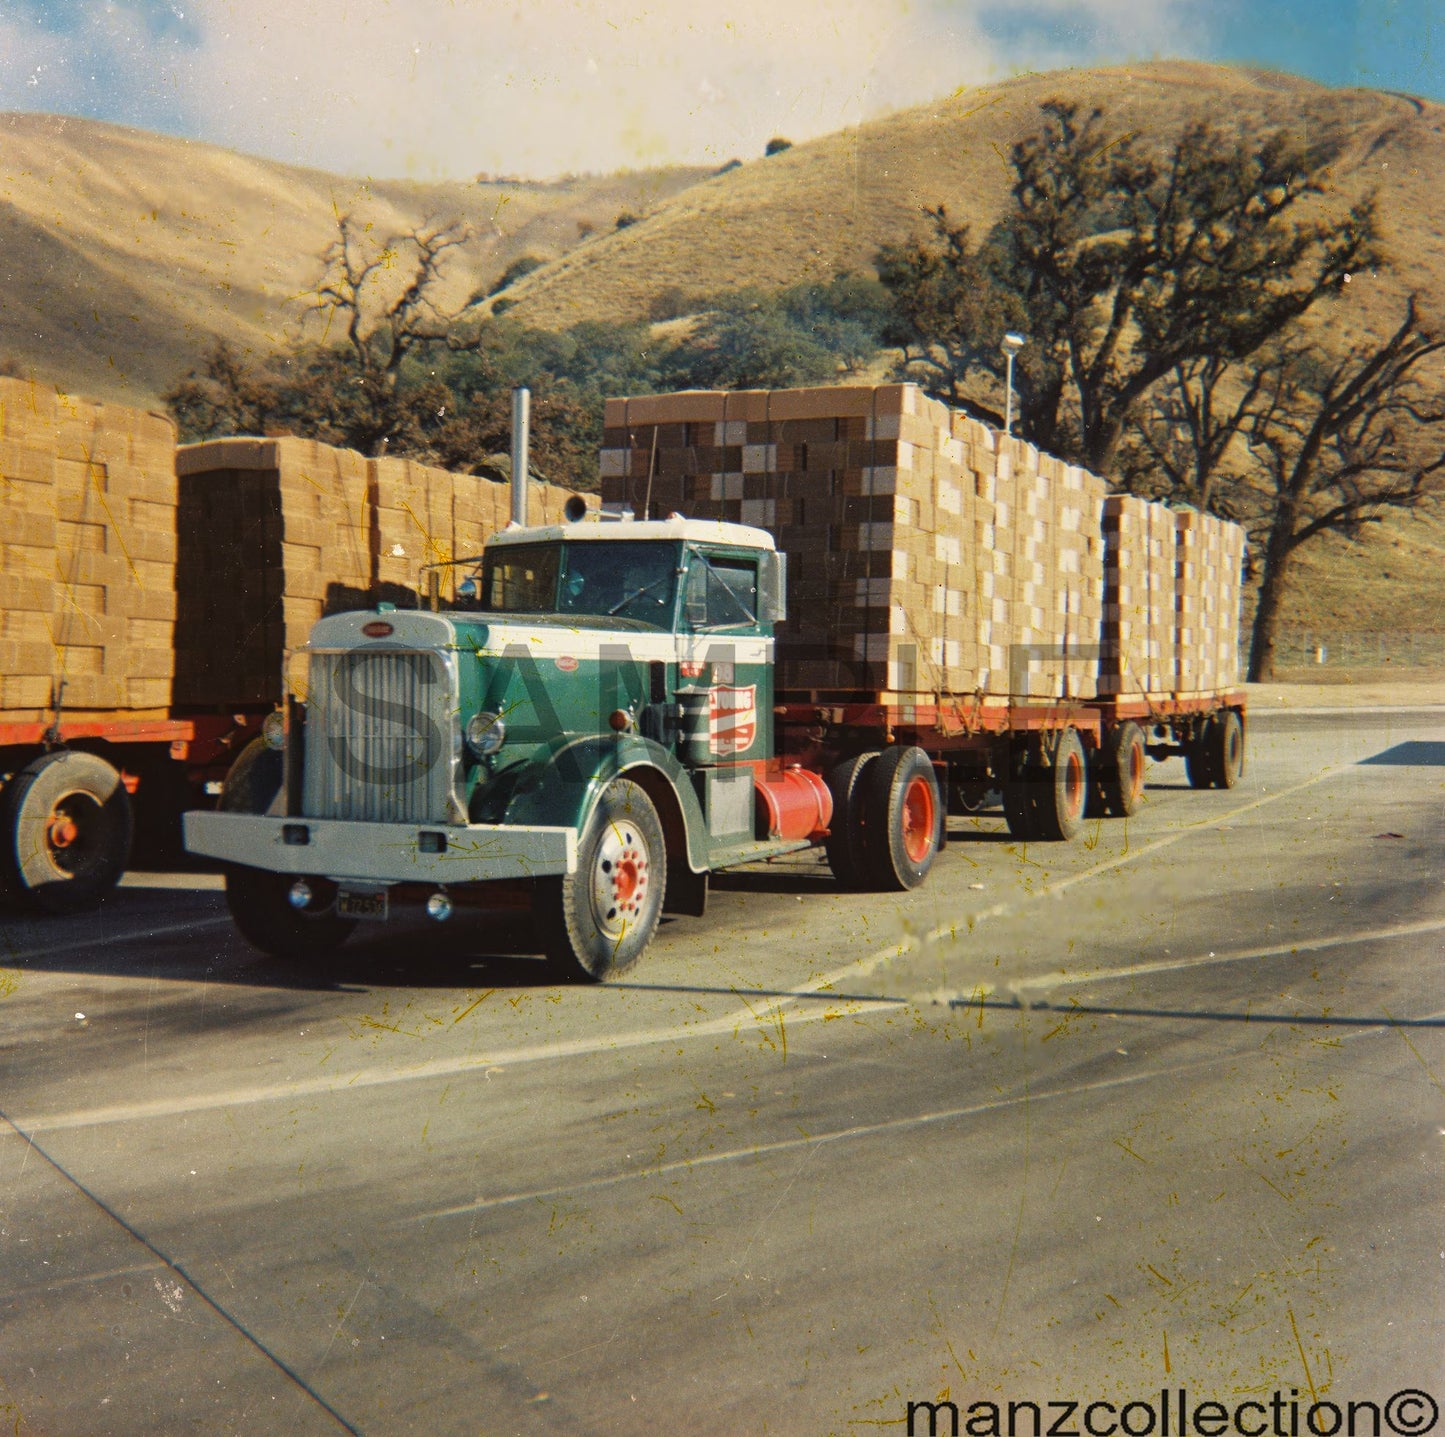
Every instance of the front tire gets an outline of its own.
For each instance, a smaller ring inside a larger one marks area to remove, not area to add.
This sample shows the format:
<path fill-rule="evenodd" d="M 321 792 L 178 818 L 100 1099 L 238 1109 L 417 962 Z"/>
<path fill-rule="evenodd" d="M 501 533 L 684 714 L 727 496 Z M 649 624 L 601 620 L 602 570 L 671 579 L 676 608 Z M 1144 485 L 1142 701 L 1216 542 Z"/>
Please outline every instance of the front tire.
<path fill-rule="evenodd" d="M 252 946 L 272 957 L 302 962 L 323 959 L 344 943 L 355 927 L 355 920 L 341 917 L 334 910 L 338 886 L 327 879 L 309 877 L 305 880 L 311 890 L 310 903 L 299 909 L 290 902 L 290 890 L 297 881 L 297 876 L 234 866 L 226 872 L 225 886 L 227 904 L 237 929 Z"/>
<path fill-rule="evenodd" d="M 573 981 L 600 982 L 620 975 L 635 963 L 652 939 L 660 919 L 666 887 L 667 862 L 662 824 L 652 801 L 638 784 L 621 777 L 609 784 L 593 808 L 579 842 L 576 872 L 538 880 L 534 889 L 533 911 L 543 949 L 560 974 Z"/>
<path fill-rule="evenodd" d="M 73 914 L 91 908 L 114 889 L 129 863 L 134 824 L 129 796 L 117 770 L 100 757 L 83 751 L 61 750 L 38 757 L 17 773 L 5 788 L 0 807 L 0 885 L 37 908 L 55 915 Z"/>

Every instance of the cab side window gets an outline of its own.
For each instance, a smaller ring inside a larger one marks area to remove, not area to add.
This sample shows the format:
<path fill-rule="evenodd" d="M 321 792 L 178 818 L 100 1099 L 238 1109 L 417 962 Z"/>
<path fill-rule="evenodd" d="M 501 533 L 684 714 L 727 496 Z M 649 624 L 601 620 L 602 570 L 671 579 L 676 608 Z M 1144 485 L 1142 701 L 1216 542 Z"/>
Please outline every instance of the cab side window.
<path fill-rule="evenodd" d="M 687 618 L 693 629 L 736 627 L 756 624 L 758 609 L 758 578 L 756 561 L 694 553 L 690 569 L 687 598 Z"/>

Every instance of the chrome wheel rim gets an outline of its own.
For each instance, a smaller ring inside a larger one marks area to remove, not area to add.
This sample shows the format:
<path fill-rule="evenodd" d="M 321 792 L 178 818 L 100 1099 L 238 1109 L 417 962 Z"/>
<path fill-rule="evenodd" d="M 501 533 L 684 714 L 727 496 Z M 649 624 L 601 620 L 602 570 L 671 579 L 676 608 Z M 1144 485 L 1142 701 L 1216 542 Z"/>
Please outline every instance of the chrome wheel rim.
<path fill-rule="evenodd" d="M 590 895 L 594 921 L 599 931 L 610 940 L 617 941 L 640 923 L 647 904 L 650 873 L 650 856 L 646 842 L 636 824 L 614 820 L 607 825 L 596 848 L 591 874 Z"/>

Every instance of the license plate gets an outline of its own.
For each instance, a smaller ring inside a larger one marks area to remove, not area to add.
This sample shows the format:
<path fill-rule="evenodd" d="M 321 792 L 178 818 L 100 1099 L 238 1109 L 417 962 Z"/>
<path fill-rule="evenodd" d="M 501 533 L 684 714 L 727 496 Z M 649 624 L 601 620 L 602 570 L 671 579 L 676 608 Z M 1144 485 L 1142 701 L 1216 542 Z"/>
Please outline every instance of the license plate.
<path fill-rule="evenodd" d="M 340 916 L 369 921 L 387 921 L 389 914 L 389 896 L 386 889 L 372 890 L 360 890 L 343 888 L 338 891 L 337 911 Z"/>

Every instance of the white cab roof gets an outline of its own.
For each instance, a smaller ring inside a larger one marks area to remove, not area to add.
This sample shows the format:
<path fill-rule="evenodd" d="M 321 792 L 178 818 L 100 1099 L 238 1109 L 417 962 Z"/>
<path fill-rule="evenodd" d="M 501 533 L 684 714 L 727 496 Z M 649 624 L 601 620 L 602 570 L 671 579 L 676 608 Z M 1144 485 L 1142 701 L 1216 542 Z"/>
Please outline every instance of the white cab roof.
<path fill-rule="evenodd" d="M 582 520 L 575 523 L 534 527 L 509 527 L 492 535 L 487 541 L 487 547 L 508 544 L 548 542 L 677 540 L 769 550 L 775 549 L 774 537 L 764 529 L 738 524 L 677 516 L 662 520 L 632 521 Z"/>

